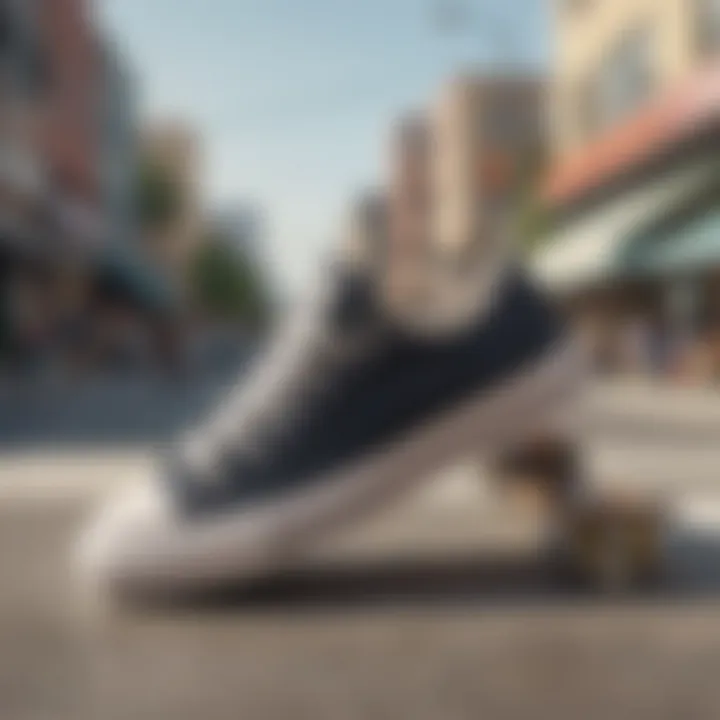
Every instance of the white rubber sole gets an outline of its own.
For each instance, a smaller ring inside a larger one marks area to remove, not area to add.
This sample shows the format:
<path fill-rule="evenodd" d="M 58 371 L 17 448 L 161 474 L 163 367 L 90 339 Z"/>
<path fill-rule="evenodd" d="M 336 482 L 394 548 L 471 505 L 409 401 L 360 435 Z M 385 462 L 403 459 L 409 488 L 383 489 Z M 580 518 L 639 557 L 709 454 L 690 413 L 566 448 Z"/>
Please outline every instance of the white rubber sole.
<path fill-rule="evenodd" d="M 222 583 L 256 578 L 285 567 L 340 527 L 401 495 L 453 459 L 464 454 L 500 453 L 520 446 L 537 435 L 547 433 L 571 435 L 576 431 L 585 368 L 581 351 L 574 344 L 558 347 L 530 371 L 519 374 L 494 391 L 480 393 L 417 429 L 397 444 L 316 482 L 312 486 L 259 506 L 188 522 L 174 514 L 170 499 L 162 493 L 161 484 L 146 479 L 108 501 L 80 538 L 77 561 L 82 581 L 103 595 L 197 589 Z"/>

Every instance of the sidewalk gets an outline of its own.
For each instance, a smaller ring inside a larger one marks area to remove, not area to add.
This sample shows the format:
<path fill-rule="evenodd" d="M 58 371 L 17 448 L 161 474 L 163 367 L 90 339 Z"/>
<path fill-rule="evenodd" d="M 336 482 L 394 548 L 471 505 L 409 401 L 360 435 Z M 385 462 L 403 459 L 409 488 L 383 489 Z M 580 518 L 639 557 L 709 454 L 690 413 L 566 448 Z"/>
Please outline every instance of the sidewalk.
<path fill-rule="evenodd" d="M 659 717 L 716 717 L 720 704 L 717 676 L 720 671 L 720 588 L 717 581 L 718 543 L 676 548 L 679 588 L 626 602 L 568 593 L 553 584 L 536 555 L 502 535 L 504 519 L 473 504 L 412 504 L 387 514 L 333 546 L 330 556 L 317 557 L 307 568 L 248 590 L 239 589 L 212 603 L 156 614 L 96 616 L 78 600 L 68 570 L 68 552 L 82 515 L 81 508 L 32 503 L 15 509 L 0 502 L 0 716 L 4 720 L 197 720 L 284 720 L 289 717 L 317 720 L 356 720 L 411 717 L 420 720 L 519 717 L 553 720 L 612 716 L 620 720 L 652 720 Z"/>
<path fill-rule="evenodd" d="M 283 720 L 288 717 L 318 720 L 356 720 L 411 717 L 417 720 L 518 717 L 552 720 L 611 716 L 620 720 L 649 720 L 661 717 L 717 717 L 720 709 L 720 575 L 720 503 L 686 504 L 684 534 L 674 534 L 668 546 L 671 583 L 659 593 L 625 602 L 569 593 L 553 584 L 534 548 L 534 526 L 501 509 L 470 463 L 461 463 L 409 501 L 346 533 L 302 569 L 255 588 L 237 590 L 216 602 L 157 615 L 96 617 L 79 600 L 69 573 L 70 548 L 86 510 L 97 494 L 149 469 L 149 445 L 122 448 L 95 446 L 5 452 L 0 455 L 0 712 L 1 720 L 198 720 Z M 619 400 L 639 419 L 691 417 L 702 426 L 714 425 L 712 405 L 692 392 L 679 401 L 652 388 L 596 388 L 594 401 L 609 413 Z M 615 434 L 597 434 L 598 451 L 627 467 L 629 448 L 644 462 L 671 468 L 674 485 L 687 481 L 688 458 L 699 449 L 684 436 L 676 446 L 641 432 L 642 442 Z"/>
<path fill-rule="evenodd" d="M 599 380 L 592 385 L 588 394 L 589 403 L 593 413 L 599 417 L 618 418 L 668 423 L 672 428 L 702 428 L 716 430 L 720 439 L 720 388 L 699 386 L 684 386 L 638 378 L 627 378 L 616 380 Z"/>

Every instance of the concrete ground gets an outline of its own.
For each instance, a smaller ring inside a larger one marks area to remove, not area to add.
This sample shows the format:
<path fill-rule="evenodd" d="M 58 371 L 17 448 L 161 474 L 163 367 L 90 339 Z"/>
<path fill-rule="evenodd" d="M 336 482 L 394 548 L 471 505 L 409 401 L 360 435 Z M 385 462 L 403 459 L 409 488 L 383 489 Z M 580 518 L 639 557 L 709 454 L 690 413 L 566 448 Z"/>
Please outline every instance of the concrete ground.
<path fill-rule="evenodd" d="M 597 469 L 673 496 L 673 522 L 667 546 L 667 577 L 661 588 L 628 600 L 602 598 L 565 589 L 553 581 L 536 555 L 529 512 L 508 506 L 479 479 L 470 465 L 459 465 L 406 503 L 339 539 L 330 553 L 312 558 L 304 568 L 250 590 L 229 592 L 188 606 L 106 615 L 86 605 L 74 589 L 68 567 L 68 549 L 82 519 L 100 491 L 148 468 L 147 447 L 8 449 L 0 459 L 0 719 L 7 720 L 286 718 L 527 718 L 719 718 L 720 714 L 720 490 L 712 485 L 720 437 L 716 398 L 688 392 L 672 397 L 635 387 L 605 389 L 595 400 L 597 422 L 589 441 Z"/>

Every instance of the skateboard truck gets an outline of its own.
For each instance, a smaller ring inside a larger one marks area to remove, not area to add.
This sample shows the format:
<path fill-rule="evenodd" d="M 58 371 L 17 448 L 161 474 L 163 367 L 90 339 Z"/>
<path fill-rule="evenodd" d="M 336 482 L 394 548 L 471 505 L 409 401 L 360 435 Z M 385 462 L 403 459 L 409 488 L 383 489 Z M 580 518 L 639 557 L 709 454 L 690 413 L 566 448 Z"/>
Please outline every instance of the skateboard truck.
<path fill-rule="evenodd" d="M 535 442 L 501 461 L 501 476 L 512 484 L 520 483 L 531 490 L 548 515 L 550 523 L 550 551 L 553 567 L 558 570 L 561 577 L 570 580 L 573 584 L 610 594 L 625 594 L 654 585 L 662 578 L 665 519 L 659 502 L 617 489 L 592 488 L 587 484 L 577 448 L 566 442 L 544 439 Z"/>

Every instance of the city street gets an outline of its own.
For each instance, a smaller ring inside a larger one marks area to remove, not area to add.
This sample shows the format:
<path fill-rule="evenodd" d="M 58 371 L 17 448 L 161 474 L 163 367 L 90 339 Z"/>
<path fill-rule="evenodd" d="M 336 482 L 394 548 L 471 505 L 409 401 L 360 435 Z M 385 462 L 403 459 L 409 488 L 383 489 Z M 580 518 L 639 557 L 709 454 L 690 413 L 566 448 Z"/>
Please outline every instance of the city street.
<path fill-rule="evenodd" d="M 504 503 L 479 477 L 472 463 L 461 463 L 399 507 L 338 539 L 332 550 L 312 558 L 303 569 L 262 586 L 169 611 L 105 616 L 85 606 L 73 592 L 68 572 L 68 547 L 81 519 L 97 495 L 148 468 L 148 444 L 7 448 L 0 461 L 0 716 L 3 720 L 109 718 L 450 718 L 504 717 L 601 718 L 716 717 L 720 704 L 716 677 L 720 669 L 720 496 L 712 487 L 712 471 L 720 466 L 720 401 L 709 392 L 667 391 L 630 383 L 596 389 L 590 443 L 594 466 L 648 490 L 673 494 L 673 528 L 668 541 L 668 577 L 663 588 L 629 601 L 601 598 L 557 587 L 534 556 L 528 513 Z"/>
<path fill-rule="evenodd" d="M 720 717 L 720 291 L 720 0 L 336 2 L 184 2 L 133 0 L 0 0 L 0 720 L 714 720 Z M 276 561 L 274 576 L 113 608 L 87 586 L 106 574 L 115 591 L 179 575 L 188 581 Z M 158 465 L 171 495 L 192 517 L 144 498 L 170 527 L 135 528 L 107 497 L 138 481 L 158 479 Z M 580 345 L 597 373 L 575 415 L 569 404 L 584 368 Z M 214 410 L 223 409 L 205 432 L 187 432 Z"/>

